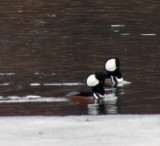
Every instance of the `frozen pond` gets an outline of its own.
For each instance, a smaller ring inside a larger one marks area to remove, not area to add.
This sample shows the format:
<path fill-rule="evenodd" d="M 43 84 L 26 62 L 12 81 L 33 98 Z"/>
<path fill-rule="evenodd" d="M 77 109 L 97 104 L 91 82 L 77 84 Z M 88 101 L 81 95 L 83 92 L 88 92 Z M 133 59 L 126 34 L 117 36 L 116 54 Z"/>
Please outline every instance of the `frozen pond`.
<path fill-rule="evenodd" d="M 73 145 L 80 146 L 132 146 L 156 146 L 160 145 L 160 139 L 159 141 L 160 131 L 160 115 L 117 115 L 115 116 L 111 115 L 106 116 L 68 116 L 64 117 L 54 116 L 37 116 L 29 117 L 31 116 L 23 117 L 0 117 L 0 136 L 1 146 L 43 146 L 45 145 L 50 146 L 56 145 L 57 146 L 69 146 Z"/>

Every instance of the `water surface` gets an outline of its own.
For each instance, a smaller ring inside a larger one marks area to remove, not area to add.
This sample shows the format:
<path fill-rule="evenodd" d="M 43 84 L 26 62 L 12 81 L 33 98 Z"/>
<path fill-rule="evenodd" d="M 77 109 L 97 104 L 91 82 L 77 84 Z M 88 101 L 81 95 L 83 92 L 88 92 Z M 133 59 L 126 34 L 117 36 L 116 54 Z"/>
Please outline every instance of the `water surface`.
<path fill-rule="evenodd" d="M 160 82 L 159 84 L 160 71 L 159 67 L 160 61 L 160 51 L 159 47 L 160 31 L 159 11 L 160 7 L 160 2 L 157 0 L 149 1 L 135 0 L 113 1 L 109 0 L 105 1 L 82 1 L 67 1 L 63 0 L 59 1 L 42 0 L 2 1 L 0 3 L 0 88 L 0 115 L 59 115 L 104 114 L 138 114 L 151 114 L 160 113 Z M 75 90 L 80 90 L 88 88 L 84 84 L 87 76 L 91 73 L 98 71 L 104 71 L 104 62 L 109 57 L 120 57 L 122 73 L 125 80 L 133 83 L 122 88 L 120 92 L 114 91 L 107 91 L 108 95 L 112 95 L 118 97 L 116 103 L 112 104 L 105 103 L 103 107 L 92 106 L 92 103 L 81 103 L 68 100 L 65 96 L 68 93 Z"/>

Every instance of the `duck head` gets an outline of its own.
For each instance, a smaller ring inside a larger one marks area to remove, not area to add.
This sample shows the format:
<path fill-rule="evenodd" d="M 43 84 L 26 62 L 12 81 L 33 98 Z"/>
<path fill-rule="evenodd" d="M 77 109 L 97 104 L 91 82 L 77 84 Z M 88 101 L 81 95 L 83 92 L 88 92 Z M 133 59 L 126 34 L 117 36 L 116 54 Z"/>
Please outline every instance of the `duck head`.
<path fill-rule="evenodd" d="M 117 58 L 110 58 L 106 60 L 105 65 L 105 69 L 110 77 L 112 81 L 113 84 L 117 84 L 123 81 L 123 79 L 122 75 L 120 71 L 120 60 Z"/>
<path fill-rule="evenodd" d="M 89 75 L 86 81 L 87 86 L 91 88 L 93 92 L 93 95 L 95 99 L 98 99 L 104 96 L 105 95 L 104 86 L 104 81 L 107 75 L 103 73 L 95 73 L 90 75 Z"/>

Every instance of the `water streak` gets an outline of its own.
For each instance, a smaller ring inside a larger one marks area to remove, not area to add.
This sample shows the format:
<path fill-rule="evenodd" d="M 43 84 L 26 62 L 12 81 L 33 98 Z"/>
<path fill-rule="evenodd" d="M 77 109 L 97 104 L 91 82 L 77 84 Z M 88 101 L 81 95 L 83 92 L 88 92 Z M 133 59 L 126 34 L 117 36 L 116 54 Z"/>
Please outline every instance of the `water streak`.
<path fill-rule="evenodd" d="M 69 100 L 70 99 L 59 97 L 43 97 L 36 95 L 29 95 L 22 97 L 18 96 L 14 96 L 2 97 L 1 95 L 0 100 L 0 104 L 3 103 L 22 103 L 26 102 L 24 103 L 29 102 L 68 102 Z"/>
<path fill-rule="evenodd" d="M 83 86 L 84 84 L 85 83 L 81 83 L 77 82 L 78 83 L 45 83 L 42 85 L 47 86 Z"/>

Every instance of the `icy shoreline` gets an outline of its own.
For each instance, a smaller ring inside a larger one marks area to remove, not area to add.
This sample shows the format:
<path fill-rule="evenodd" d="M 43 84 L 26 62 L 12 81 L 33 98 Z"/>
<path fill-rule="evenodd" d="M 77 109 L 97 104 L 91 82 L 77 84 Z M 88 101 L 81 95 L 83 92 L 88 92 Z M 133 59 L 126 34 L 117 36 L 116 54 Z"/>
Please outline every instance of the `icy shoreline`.
<path fill-rule="evenodd" d="M 107 146 L 105 145 L 112 146 L 156 146 L 160 145 L 160 115 L 107 115 L 105 116 L 64 116 L 66 117 L 60 116 L 34 116 L 0 117 L 0 142 L 2 146 L 63 146 Z"/>

